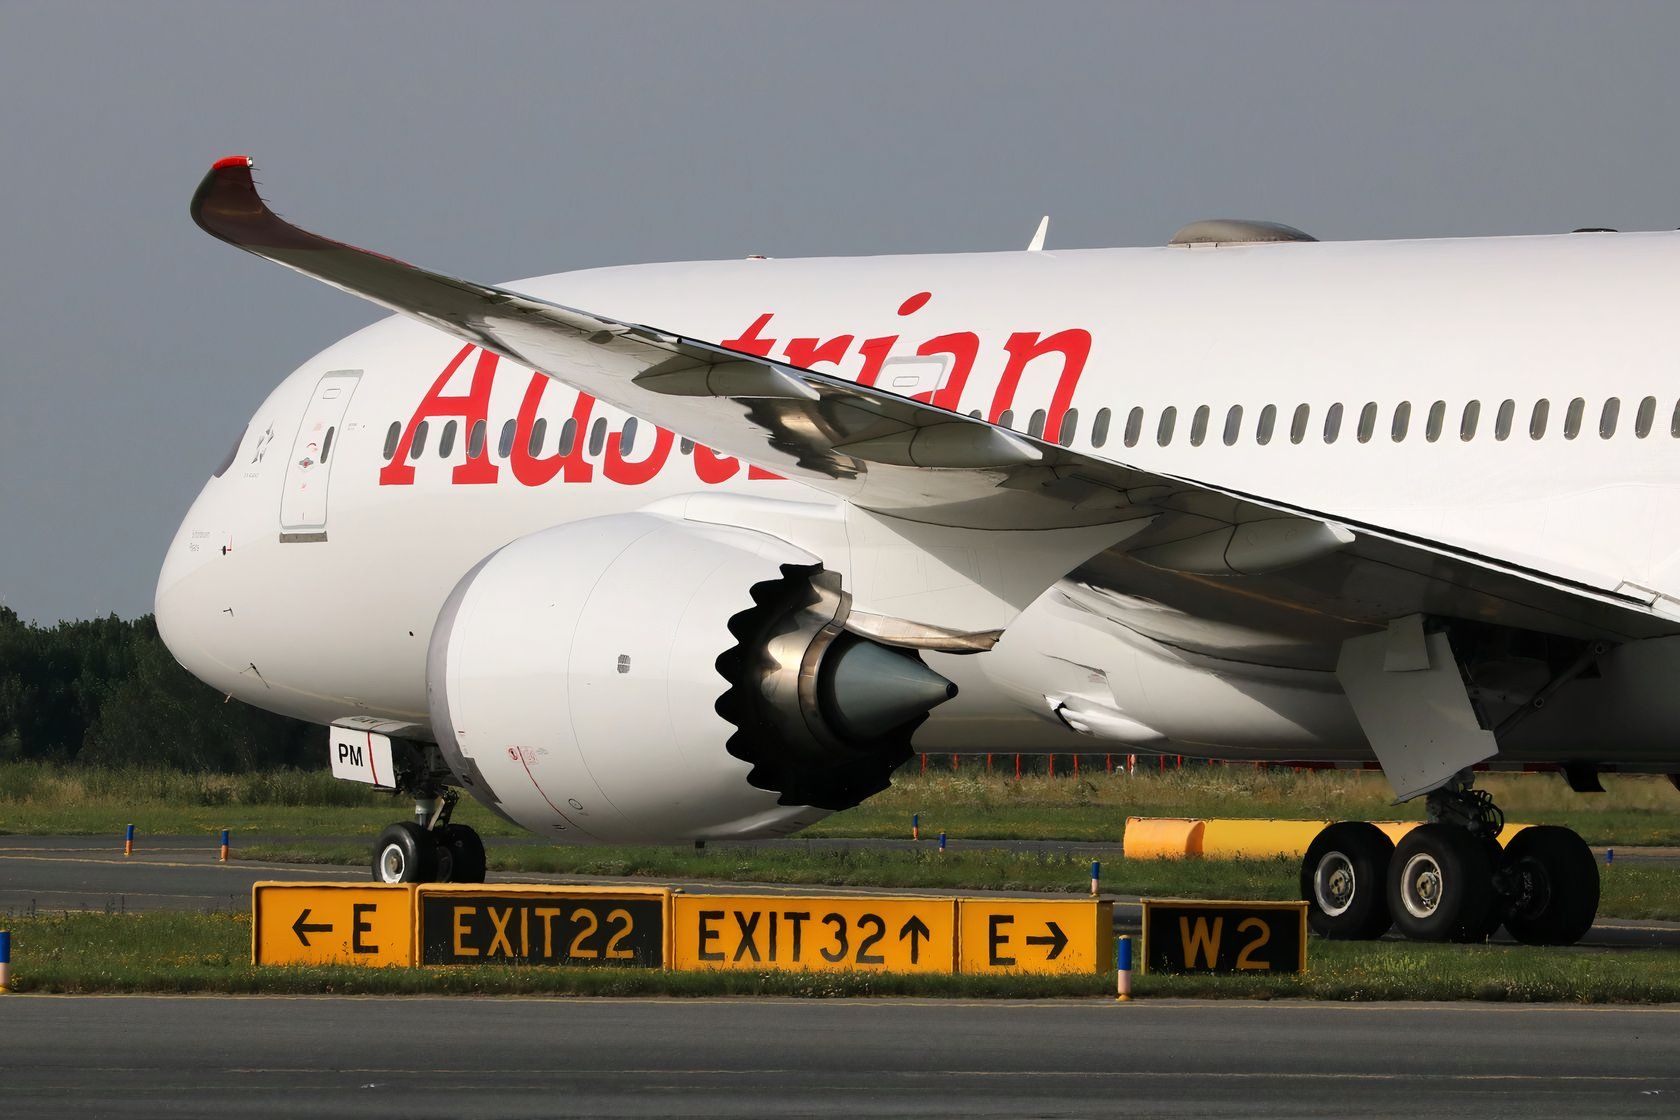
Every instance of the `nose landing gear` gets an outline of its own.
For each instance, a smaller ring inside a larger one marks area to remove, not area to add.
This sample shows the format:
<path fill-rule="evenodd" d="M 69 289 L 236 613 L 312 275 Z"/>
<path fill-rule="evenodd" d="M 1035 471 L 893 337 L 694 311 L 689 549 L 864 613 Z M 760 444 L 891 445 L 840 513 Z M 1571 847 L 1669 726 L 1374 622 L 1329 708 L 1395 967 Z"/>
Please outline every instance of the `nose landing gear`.
<path fill-rule="evenodd" d="M 429 794 L 416 797 L 416 821 L 395 823 L 385 829 L 374 844 L 372 858 L 372 878 L 383 883 L 412 883 L 435 882 L 477 883 L 484 882 L 486 870 L 485 848 L 476 831 L 468 826 L 448 822 L 459 795 L 454 789 L 446 789 L 439 795 Z"/>

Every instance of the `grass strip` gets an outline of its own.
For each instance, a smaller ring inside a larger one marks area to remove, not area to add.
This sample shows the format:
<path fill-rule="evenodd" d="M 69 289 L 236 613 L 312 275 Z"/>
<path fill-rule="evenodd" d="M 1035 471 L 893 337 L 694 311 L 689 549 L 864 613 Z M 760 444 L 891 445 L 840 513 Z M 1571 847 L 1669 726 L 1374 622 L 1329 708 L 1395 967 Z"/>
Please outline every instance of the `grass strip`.
<path fill-rule="evenodd" d="M 954 839 L 1043 839 L 1119 841 L 1128 815 L 1313 819 L 1415 819 L 1423 812 L 1420 801 L 1393 807 L 1391 790 L 1380 774 L 1351 771 L 1298 772 L 1241 765 L 1187 765 L 1182 769 L 1140 769 L 1136 775 L 1105 771 L 1102 756 L 1089 756 L 1078 777 L 1067 772 L 1065 755 L 1057 776 L 1030 775 L 1014 780 L 1011 755 L 996 755 L 994 772 L 984 771 L 984 756 L 970 756 L 952 773 L 947 756 L 931 756 L 934 766 L 924 775 L 915 759 L 896 777 L 893 786 L 851 810 L 828 817 L 805 832 L 807 836 L 907 838 L 912 814 L 920 814 L 924 837 L 944 830 Z M 222 775 L 139 768 L 55 767 L 37 763 L 0 763 L 0 833 L 120 835 L 123 825 L 135 823 L 143 835 L 214 835 L 222 828 L 234 829 L 236 845 L 248 839 L 300 836 L 374 836 L 389 822 L 410 817 L 412 807 L 398 798 L 334 779 L 324 771 L 278 770 Z M 1577 794 L 1552 775 L 1482 775 L 1477 784 L 1491 791 L 1512 820 L 1566 825 L 1596 845 L 1680 845 L 1680 797 L 1660 776 L 1606 775 L 1607 794 Z M 525 834 L 465 798 L 456 817 L 488 837 Z"/>
<path fill-rule="evenodd" d="M 414 994 L 721 997 L 730 996 L 988 998 L 1107 998 L 1114 991 L 1114 973 L 1062 977 L 913 975 L 884 973 L 672 972 L 639 969 L 478 966 L 414 969 L 331 967 L 257 967 L 249 964 L 250 917 L 240 914 L 155 913 L 136 915 L 66 914 L 12 919 L 15 988 L 22 993 L 179 993 L 401 995 Z M 1299 998 L 1334 1000 L 1487 1000 L 1520 1002 L 1641 1003 L 1680 1001 L 1680 950 L 1598 951 L 1518 947 L 1316 942 L 1311 943 L 1309 972 L 1301 976 L 1137 976 L 1138 997 Z"/>
<path fill-rule="evenodd" d="M 794 846 L 694 850 L 680 847 L 490 846 L 490 869 L 504 872 L 640 878 L 667 881 L 713 880 L 797 885 L 1067 893 L 1083 893 L 1089 890 L 1089 859 L 1054 853 L 952 848 L 942 855 L 930 849 L 829 848 Z M 1267 860 L 1108 861 L 1103 868 L 1103 890 L 1121 895 L 1256 900 L 1299 898 L 1298 860 L 1283 858 Z M 1601 867 L 1600 917 L 1680 921 L 1680 865 L 1625 860 Z M 269 862 L 346 864 L 348 876 L 363 877 L 368 849 L 347 844 L 294 843 L 250 846 L 236 853 L 240 858 Z"/>
<path fill-rule="evenodd" d="M 1140 770 L 1134 775 L 1104 772 L 1100 755 L 1078 776 L 1027 776 L 1017 782 L 1002 766 L 1013 756 L 997 755 L 998 769 L 988 775 L 970 756 L 957 771 L 900 772 L 891 787 L 855 808 L 823 819 L 801 833 L 806 836 L 907 838 L 912 814 L 919 814 L 923 837 L 944 831 L 953 838 L 1119 841 L 1126 816 L 1332 820 L 1422 820 L 1422 799 L 1395 806 L 1390 786 L 1380 774 L 1355 771 L 1302 771 L 1234 764 L 1187 765 L 1182 769 Z M 1576 794 L 1554 775 L 1479 774 L 1477 785 L 1490 791 L 1511 821 L 1569 826 L 1595 845 L 1680 845 L 1680 797 L 1663 777 L 1636 775 L 1605 775 L 1605 794 Z M 931 756 L 943 765 L 947 756 Z"/>

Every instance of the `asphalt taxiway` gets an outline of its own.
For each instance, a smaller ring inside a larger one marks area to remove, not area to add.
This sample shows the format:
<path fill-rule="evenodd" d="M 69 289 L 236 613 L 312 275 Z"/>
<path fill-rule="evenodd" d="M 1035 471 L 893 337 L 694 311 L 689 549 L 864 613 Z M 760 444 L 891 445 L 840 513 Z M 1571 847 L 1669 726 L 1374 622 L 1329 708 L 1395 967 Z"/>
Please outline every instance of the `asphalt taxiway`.
<path fill-rule="evenodd" d="M 1026 1002 L 611 1000 L 372 998 L 0 997 L 6 1042 L 0 1048 L 0 1111 L 9 1116 L 299 1117 L 748 1116 L 886 1117 L 1223 1116 L 1253 1117 L 1458 1115 L 1591 1118 L 1672 1115 L 1680 1104 L 1679 1009 L 1147 1002 Z"/>

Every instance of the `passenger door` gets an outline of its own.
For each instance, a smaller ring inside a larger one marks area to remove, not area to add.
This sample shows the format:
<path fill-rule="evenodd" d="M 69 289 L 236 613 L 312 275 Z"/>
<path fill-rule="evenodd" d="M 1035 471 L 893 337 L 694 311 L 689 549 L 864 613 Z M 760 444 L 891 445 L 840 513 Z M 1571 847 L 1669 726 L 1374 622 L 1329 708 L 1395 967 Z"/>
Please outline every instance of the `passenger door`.
<path fill-rule="evenodd" d="M 360 370 L 341 370 L 325 373 L 317 384 L 302 418 L 288 462 L 280 512 L 280 539 L 283 544 L 326 541 L 330 471 L 336 455 L 336 445 L 350 400 L 361 375 Z"/>

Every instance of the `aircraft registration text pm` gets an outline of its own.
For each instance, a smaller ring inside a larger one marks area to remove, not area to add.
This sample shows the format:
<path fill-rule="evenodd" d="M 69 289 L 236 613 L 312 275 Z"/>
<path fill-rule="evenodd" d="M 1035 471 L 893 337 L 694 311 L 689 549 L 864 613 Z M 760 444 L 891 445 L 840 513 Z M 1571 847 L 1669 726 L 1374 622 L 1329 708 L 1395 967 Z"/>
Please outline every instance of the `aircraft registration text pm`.
<path fill-rule="evenodd" d="M 1210 901 L 1142 899 L 1142 970 L 1149 973 L 1222 972 L 1305 972 L 1307 962 L 1307 917 L 1305 901 L 1281 902 Z"/>

